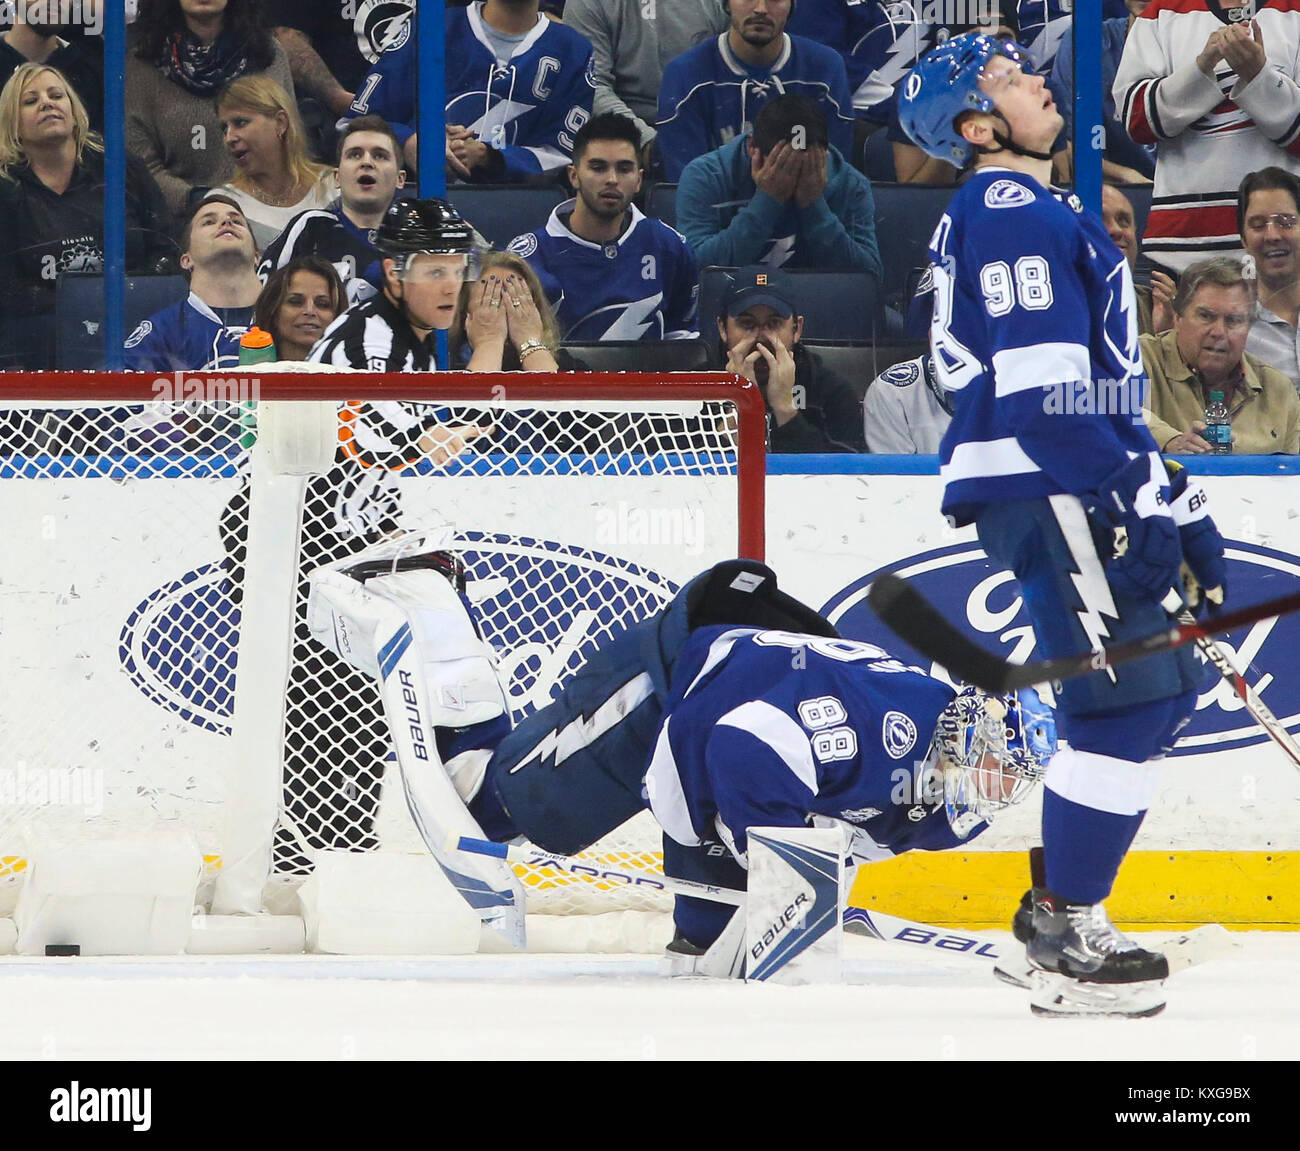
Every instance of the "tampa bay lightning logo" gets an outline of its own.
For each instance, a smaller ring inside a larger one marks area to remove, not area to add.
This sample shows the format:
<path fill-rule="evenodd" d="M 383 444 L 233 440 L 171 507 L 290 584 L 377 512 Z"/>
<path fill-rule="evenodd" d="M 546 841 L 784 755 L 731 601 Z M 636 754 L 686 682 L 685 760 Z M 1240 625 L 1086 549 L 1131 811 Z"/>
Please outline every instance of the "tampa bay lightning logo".
<path fill-rule="evenodd" d="M 458 539 L 466 563 L 469 594 L 485 638 L 498 652 L 516 720 L 549 702 L 602 642 L 627 623 L 649 617 L 676 595 L 677 584 L 652 570 L 593 550 L 530 538 L 465 532 Z M 149 594 L 130 614 L 119 636 L 119 662 L 137 688 L 152 701 L 197 726 L 222 734 L 230 734 L 240 616 L 223 565 L 219 561 L 199 568 Z"/>
<path fill-rule="evenodd" d="M 881 379 L 887 381 L 894 386 L 902 388 L 907 387 L 917 382 L 920 377 L 921 367 L 921 360 L 917 359 L 902 362 L 891 366 L 882 373 Z"/>
<path fill-rule="evenodd" d="M 916 745 L 918 732 L 915 722 L 906 714 L 892 709 L 884 715 L 882 725 L 882 741 L 887 754 L 894 759 L 901 759 Z"/>
<path fill-rule="evenodd" d="M 508 251 L 525 259 L 533 254 L 538 249 L 538 236 L 531 232 L 520 235 L 514 238 L 507 247 Z"/>
<path fill-rule="evenodd" d="M 369 63 L 374 63 L 382 51 L 401 47 L 410 36 L 414 4 L 412 0 L 362 0 L 358 3 L 350 2 L 344 6 L 345 13 L 350 9 L 354 12 L 353 25 L 359 50 Z"/>
<path fill-rule="evenodd" d="M 1008 179 L 998 179 L 987 188 L 984 197 L 984 202 L 987 207 L 995 209 L 1013 208 L 1032 203 L 1036 197 L 1031 190 L 1017 181 Z"/>

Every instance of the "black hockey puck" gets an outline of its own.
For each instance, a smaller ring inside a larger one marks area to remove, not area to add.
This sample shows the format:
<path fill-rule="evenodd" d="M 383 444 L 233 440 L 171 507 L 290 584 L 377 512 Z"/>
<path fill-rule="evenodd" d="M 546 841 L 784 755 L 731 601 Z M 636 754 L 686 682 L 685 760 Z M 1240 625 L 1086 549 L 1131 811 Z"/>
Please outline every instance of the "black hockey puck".
<path fill-rule="evenodd" d="M 45 947 L 45 954 L 47 957 L 80 956 L 80 946 L 76 944 L 47 944 Z"/>

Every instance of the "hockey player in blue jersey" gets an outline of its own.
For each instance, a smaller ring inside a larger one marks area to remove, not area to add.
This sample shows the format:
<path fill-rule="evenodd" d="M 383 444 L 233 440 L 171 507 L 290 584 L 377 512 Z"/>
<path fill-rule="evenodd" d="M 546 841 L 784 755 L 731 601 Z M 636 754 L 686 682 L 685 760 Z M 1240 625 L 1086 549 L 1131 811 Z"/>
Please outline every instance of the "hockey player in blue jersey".
<path fill-rule="evenodd" d="M 448 9 L 445 15 L 446 153 L 449 176 L 477 182 L 516 182 L 558 169 L 569 163 L 575 134 L 591 115 L 595 88 L 592 46 L 583 36 L 539 13 L 537 0 L 478 0 L 467 7 Z M 402 144 L 408 167 L 416 168 L 417 47 L 414 33 L 382 54 L 356 94 L 346 116 L 380 115 L 392 126 Z"/>
<path fill-rule="evenodd" d="M 930 243 L 936 301 L 929 335 L 938 379 L 954 397 L 954 416 L 940 448 L 944 512 L 955 525 L 974 524 L 989 558 L 1015 573 L 1034 626 L 1039 659 L 1084 652 L 1167 628 L 1166 606 L 1179 609 L 1182 561 L 1209 598 L 1223 600 L 1223 542 L 1208 513 L 1203 492 L 1182 474 L 1171 483 L 1140 414 L 1145 379 L 1138 340 L 1135 294 L 1127 262 L 1094 212 L 1049 187 L 1052 146 L 1062 119 L 1022 46 L 971 33 L 953 39 L 924 57 L 904 83 L 899 109 L 902 125 L 926 154 L 975 170 L 954 196 Z M 1103 903 L 1156 791 L 1158 765 L 1193 711 L 1197 678 L 1194 659 L 1184 649 L 1066 682 L 1056 695 L 1063 745 L 1046 770 L 1042 827 L 1047 886 L 1035 888 L 1015 924 L 1039 973 L 1031 1003 L 1038 1013 L 1145 1015 L 1162 1010 L 1166 960 L 1135 945 L 1109 923 Z"/>
<path fill-rule="evenodd" d="M 481 832 L 501 842 L 523 835 L 544 850 L 568 855 L 587 847 L 648 806 L 664 830 L 665 870 L 671 877 L 745 889 L 749 827 L 841 827 L 851 864 L 883 859 L 911 849 L 942 850 L 968 843 L 985 829 L 992 814 L 1027 794 L 1056 742 L 1053 716 L 1032 690 L 1002 699 L 952 687 L 896 660 L 874 645 L 842 640 L 825 619 L 778 589 L 774 573 L 752 560 L 727 561 L 691 580 L 662 612 L 604 641 L 552 702 L 510 730 L 505 693 L 464 602 L 445 578 L 446 553 L 399 556 L 390 548 L 382 563 L 367 557 L 312 574 L 311 631 L 329 649 L 388 682 L 412 643 L 419 677 L 392 726 L 402 760 L 401 731 L 427 706 L 437 749 L 419 744 L 417 771 L 445 769 Z M 720 938 L 733 909 L 690 897 L 677 898 L 673 951 L 699 956 Z"/>
<path fill-rule="evenodd" d="M 690 245 L 679 233 L 659 220 L 645 217 L 632 202 L 642 186 L 637 129 L 631 118 L 609 112 L 590 121 L 576 134 L 569 176 L 577 196 L 555 208 L 544 229 L 516 237 L 507 248 L 533 266 L 556 313 L 564 341 L 593 342 L 605 340 L 654 341 L 697 337 L 698 265 Z"/>
<path fill-rule="evenodd" d="M 666 181 L 677 182 L 685 165 L 751 129 L 754 117 L 767 99 L 782 93 L 799 92 L 821 105 L 827 117 L 830 142 L 845 156 L 852 156 L 853 136 L 852 103 L 843 59 L 833 48 L 783 32 L 792 7 L 792 0 L 731 0 L 727 6 L 732 23 L 728 31 L 677 56 L 666 65 L 659 94 L 658 139 Z"/>

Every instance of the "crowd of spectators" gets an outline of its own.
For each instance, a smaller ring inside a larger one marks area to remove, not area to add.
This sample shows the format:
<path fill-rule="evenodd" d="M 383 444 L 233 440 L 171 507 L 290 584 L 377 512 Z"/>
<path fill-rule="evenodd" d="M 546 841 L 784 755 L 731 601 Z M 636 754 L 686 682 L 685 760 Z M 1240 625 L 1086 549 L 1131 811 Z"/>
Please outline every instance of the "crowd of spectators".
<path fill-rule="evenodd" d="M 483 278 L 462 288 L 451 335 L 450 368 L 561 371 L 584 366 L 565 344 L 703 339 L 715 363 L 756 381 L 768 399 L 770 451 L 934 452 L 952 411 L 927 356 L 903 341 L 924 339 L 929 297 L 870 306 L 864 342 L 884 350 L 875 367 L 845 379 L 819 357 L 816 326 L 805 322 L 817 281 L 790 274 L 848 270 L 914 285 L 924 269 L 886 266 L 873 185 L 957 185 L 965 173 L 921 153 L 898 127 L 896 93 L 911 64 L 934 44 L 972 28 L 1025 43 L 1067 124 L 1053 152 L 1057 179 L 1072 181 L 1073 36 L 1070 6 L 1057 0 L 994 0 L 950 5 L 962 21 L 936 22 L 942 6 L 920 0 L 451 0 L 446 9 L 445 169 L 452 203 L 460 186 L 484 185 L 504 202 L 518 186 L 539 185 L 571 193 L 545 219 L 486 254 Z M 419 97 L 414 3 L 405 0 L 138 0 L 128 29 L 126 76 L 127 274 L 184 276 L 178 298 L 131 329 L 125 349 L 132 370 L 222 369 L 237 363 L 240 337 L 254 323 L 273 334 L 281 358 L 306 359 L 329 325 L 384 291 L 375 232 L 393 202 L 416 195 Z M 1296 452 L 1300 377 L 1300 24 L 1284 8 L 1224 9 L 1203 0 L 1105 0 L 1102 32 L 1104 225 L 1135 276 L 1138 346 L 1151 381 L 1146 417 L 1164 451 L 1201 452 L 1209 391 L 1227 391 L 1237 452 Z M 80 27 L 58 22 L 59 5 L 19 0 L 0 43 L 0 368 L 59 367 L 57 288 L 63 276 L 103 272 L 103 39 L 85 26 L 101 12 L 98 0 L 82 0 Z M 700 313 L 702 273 L 712 267 L 729 273 L 709 315 Z M 651 202 L 671 205 L 672 217 L 657 219 Z"/>

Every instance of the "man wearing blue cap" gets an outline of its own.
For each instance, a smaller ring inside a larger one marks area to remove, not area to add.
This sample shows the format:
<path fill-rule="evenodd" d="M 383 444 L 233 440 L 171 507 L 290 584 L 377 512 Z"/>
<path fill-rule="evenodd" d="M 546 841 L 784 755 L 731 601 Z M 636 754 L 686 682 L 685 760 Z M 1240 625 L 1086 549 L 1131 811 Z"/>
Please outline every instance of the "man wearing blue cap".
<path fill-rule="evenodd" d="M 763 392 L 768 410 L 768 451 L 776 453 L 864 452 L 860 402 L 852 386 L 834 373 L 800 343 L 804 318 L 798 313 L 792 278 L 779 269 L 760 264 L 733 272 L 717 322 L 726 361 L 725 369 L 755 382 Z"/>

